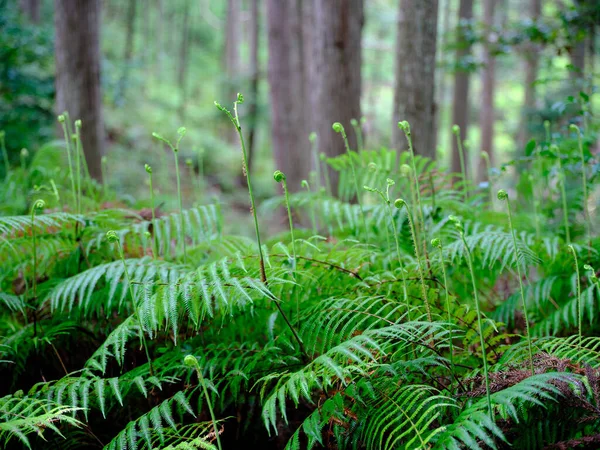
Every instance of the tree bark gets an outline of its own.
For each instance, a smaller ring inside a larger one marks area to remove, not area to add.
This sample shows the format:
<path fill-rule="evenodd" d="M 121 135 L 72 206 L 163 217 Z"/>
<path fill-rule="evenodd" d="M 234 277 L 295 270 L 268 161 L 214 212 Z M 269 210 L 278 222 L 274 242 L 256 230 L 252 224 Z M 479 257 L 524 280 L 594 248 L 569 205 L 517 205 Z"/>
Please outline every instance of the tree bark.
<path fill-rule="evenodd" d="M 308 118 L 309 104 L 304 69 L 304 56 L 302 18 L 302 0 L 267 0 L 268 42 L 269 51 L 268 74 L 271 95 L 272 143 L 276 168 L 286 173 L 288 186 L 291 191 L 299 191 L 302 178 L 307 178 L 310 170 L 310 162 Z"/>
<path fill-rule="evenodd" d="M 179 59 L 177 70 L 177 80 L 180 90 L 180 103 L 179 114 L 182 121 L 185 119 L 186 95 L 186 90 L 188 66 L 189 50 L 190 42 L 189 36 L 190 28 L 189 24 L 190 14 L 190 8 L 191 4 L 190 0 L 185 0 L 181 42 L 180 46 Z"/>
<path fill-rule="evenodd" d="M 104 146 L 104 129 L 100 75 L 101 71 L 100 58 L 100 38 L 101 0 L 55 0 L 55 12 L 54 16 L 56 37 L 55 44 L 56 72 L 56 103 L 57 113 L 68 111 L 71 118 L 82 120 L 82 143 L 90 174 L 95 180 L 101 180 L 101 158 Z"/>
<path fill-rule="evenodd" d="M 538 47 L 532 44 L 527 44 L 524 52 L 525 64 L 525 85 L 524 102 L 522 116 L 521 127 L 519 135 L 519 148 L 523 150 L 530 136 L 528 128 L 530 123 L 531 113 L 536 109 L 536 89 L 535 82 L 537 79 L 539 58 L 538 51 Z M 541 14 L 541 0 L 530 0 L 530 16 L 532 21 L 536 22 L 539 18 Z"/>
<path fill-rule="evenodd" d="M 398 149 L 406 147 L 406 139 L 403 132 L 397 127 L 397 123 L 402 120 L 407 120 L 410 124 L 414 149 L 416 153 L 435 159 L 436 151 L 435 112 L 435 77 L 437 33 L 438 0 L 399 0 L 399 13 L 396 55 L 396 76 L 393 117 L 393 147 Z"/>
<path fill-rule="evenodd" d="M 480 122 L 481 130 L 481 150 L 487 152 L 492 162 L 494 159 L 494 150 L 493 146 L 494 134 L 495 110 L 494 106 L 495 90 L 495 57 L 492 52 L 494 44 L 494 14 L 496 0 L 485 0 L 483 4 L 483 17 L 486 37 L 483 49 L 483 60 L 484 66 L 482 76 L 482 98 Z M 485 162 L 482 157 L 478 157 L 479 162 L 477 176 L 478 182 L 487 179 L 486 166 Z"/>
<path fill-rule="evenodd" d="M 116 99 L 118 104 L 123 104 L 126 91 L 134 47 L 135 27 L 136 12 L 137 0 L 129 0 L 127 9 L 126 28 L 126 35 L 123 59 L 124 68 L 123 73 L 119 82 L 119 91 Z"/>
<path fill-rule="evenodd" d="M 470 73 L 466 70 L 457 69 L 454 79 L 452 118 L 453 123 L 460 127 L 463 138 L 467 136 L 468 126 L 469 100 L 469 95 Z M 459 28 L 462 21 L 470 21 L 473 17 L 473 0 L 460 0 L 459 13 Z M 460 172 L 460 161 L 456 139 L 452 139 L 452 146 L 451 168 L 453 172 Z M 471 54 L 471 46 L 466 44 L 459 47 L 456 52 L 457 63 Z M 464 36 L 464 31 L 459 31 L 459 38 Z"/>
<path fill-rule="evenodd" d="M 361 37 L 364 20 L 364 7 L 363 0 L 335 0 L 321 1 L 317 0 L 314 4 L 314 38 L 313 45 L 315 68 L 313 114 L 320 150 L 331 157 L 345 153 L 345 147 L 341 136 L 332 130 L 332 123 L 339 122 L 346 128 L 351 149 L 356 149 L 356 135 L 352 133 L 351 119 L 360 119 L 362 115 L 360 102 L 361 94 Z M 330 171 L 332 190 L 337 193 L 338 174 Z M 302 159 L 309 159 L 307 151 Z"/>
<path fill-rule="evenodd" d="M 20 0 L 19 3 L 22 12 L 27 16 L 28 20 L 35 24 L 39 24 L 40 14 L 40 0 Z"/>
<path fill-rule="evenodd" d="M 248 149 L 248 169 L 251 170 L 253 165 L 255 150 L 258 101 L 259 67 L 259 53 L 258 53 L 260 42 L 260 4 L 259 0 L 251 0 L 250 51 L 250 70 L 249 105 L 248 114 L 249 118 Z"/>

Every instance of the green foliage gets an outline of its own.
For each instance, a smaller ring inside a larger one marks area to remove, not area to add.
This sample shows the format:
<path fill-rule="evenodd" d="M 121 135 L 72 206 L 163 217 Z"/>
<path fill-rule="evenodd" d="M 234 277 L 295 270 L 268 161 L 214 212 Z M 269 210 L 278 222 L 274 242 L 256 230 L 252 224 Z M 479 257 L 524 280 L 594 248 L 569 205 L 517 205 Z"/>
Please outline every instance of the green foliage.
<path fill-rule="evenodd" d="M 284 448 L 394 449 L 403 448 L 535 448 L 591 440 L 600 424 L 600 348 L 598 316 L 600 293 L 588 266 L 599 267 L 599 238 L 579 222 L 584 219 L 581 150 L 569 140 L 554 139 L 560 152 L 549 152 L 549 142 L 528 166 L 549 189 L 541 193 L 531 189 L 511 191 L 513 231 L 486 188 L 453 182 L 453 176 L 425 158 L 386 150 L 351 152 L 326 161 L 339 175 L 339 198 L 333 198 L 316 182 L 312 189 L 288 195 L 290 231 L 255 242 L 246 237 L 229 234 L 227 209 L 215 203 L 154 216 L 122 206 L 99 208 L 104 198 L 112 193 L 93 184 L 83 189 L 81 215 L 60 209 L 0 217 L 0 376 L 4 381 L 0 403 L 0 444 L 45 448 L 53 446 L 123 448 L 213 449 L 233 445 L 264 445 L 264 439 L 276 440 Z M 57 195 L 38 190 L 24 196 L 23 212 L 40 197 L 51 205 L 73 204 L 67 179 Z M 576 182 L 565 212 L 556 182 L 560 166 Z M 284 196 L 263 203 L 255 216 L 257 236 L 265 216 L 286 203 Z M 526 207 L 531 195 L 544 195 L 538 220 L 547 226 L 536 228 Z M 563 225 L 564 211 L 571 222 L 571 244 L 578 260 L 567 250 Z M 589 166 L 586 190 L 592 196 L 598 179 Z M 237 110 L 241 97 L 229 119 L 239 128 Z M 524 316 L 529 319 L 531 346 L 530 355 Z M 48 183 L 48 173 L 38 172 L 40 183 Z M 393 208 L 392 198 L 408 198 Z M 585 145 L 596 136 L 584 134 Z"/>

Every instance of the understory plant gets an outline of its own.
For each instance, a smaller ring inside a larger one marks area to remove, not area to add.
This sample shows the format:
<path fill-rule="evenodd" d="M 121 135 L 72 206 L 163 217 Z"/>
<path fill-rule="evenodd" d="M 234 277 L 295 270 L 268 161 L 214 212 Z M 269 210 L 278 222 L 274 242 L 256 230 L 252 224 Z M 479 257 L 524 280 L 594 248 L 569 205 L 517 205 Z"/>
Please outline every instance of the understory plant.
<path fill-rule="evenodd" d="M 70 136 L 78 132 L 64 119 L 65 142 L 56 171 L 42 170 L 37 154 L 29 155 L 25 167 L 11 167 L 2 191 L 10 197 L 20 185 L 21 213 L 0 217 L 0 448 L 212 449 L 239 448 L 412 449 L 594 448 L 599 444 L 600 340 L 598 267 L 600 238 L 578 218 L 598 219 L 594 202 L 600 165 L 593 154 L 580 152 L 599 137 L 593 119 L 578 143 L 570 137 L 568 123 L 552 123 L 553 137 L 537 144 L 534 164 L 528 156 L 513 163 L 528 168 L 523 181 L 510 164 L 493 179 L 508 210 L 497 211 L 489 200 L 489 187 L 461 184 L 441 164 L 413 152 L 408 124 L 402 124 L 409 143 L 407 152 L 367 148 L 321 159 L 318 179 L 298 192 L 286 192 L 266 201 L 258 197 L 248 169 L 245 136 L 240 119 L 243 97 L 239 94 L 231 110 L 216 104 L 238 133 L 250 215 L 224 203 L 184 206 L 183 193 L 192 191 L 197 180 L 178 177 L 178 208 L 157 211 L 152 185 L 148 194 L 152 212 L 104 200 L 117 197 L 110 187 L 88 180 L 83 161 L 76 162 L 77 143 Z M 285 201 L 290 231 L 280 233 L 275 220 Z M 232 234 L 232 222 L 252 223 L 252 236 Z M 336 192 L 356 192 L 346 202 L 332 195 Z M 534 221 L 529 210 L 533 197 L 539 202 Z M 530 189 L 529 176 L 549 189 Z M 322 190 L 320 176 L 337 184 Z M 275 180 L 284 183 L 285 175 L 276 172 Z"/>

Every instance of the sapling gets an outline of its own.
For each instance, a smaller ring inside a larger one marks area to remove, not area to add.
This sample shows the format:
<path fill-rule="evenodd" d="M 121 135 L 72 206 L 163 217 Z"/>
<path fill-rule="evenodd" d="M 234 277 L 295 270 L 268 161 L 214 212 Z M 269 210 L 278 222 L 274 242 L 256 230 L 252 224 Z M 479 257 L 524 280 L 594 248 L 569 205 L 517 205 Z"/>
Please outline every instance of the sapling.
<path fill-rule="evenodd" d="M 513 242 L 514 256 L 517 269 L 517 274 L 519 282 L 520 292 L 526 329 L 526 335 L 528 344 L 529 360 L 531 374 L 534 375 L 533 357 L 531 337 L 524 289 L 522 281 L 522 277 L 516 234 L 512 222 L 512 217 L 509 196 L 505 190 L 499 190 L 496 197 L 501 201 L 505 201 L 507 205 L 507 214 L 509 226 L 511 233 Z"/>
<path fill-rule="evenodd" d="M 454 124 L 452 128 L 452 131 L 455 136 L 457 144 L 463 184 L 464 194 L 464 198 L 465 204 L 468 200 L 469 195 L 468 190 L 465 158 L 464 152 L 461 135 L 461 131 L 459 125 Z"/>
<path fill-rule="evenodd" d="M 455 377 L 454 365 L 453 352 L 454 354 L 453 343 L 452 316 L 450 310 L 450 298 L 448 288 L 448 284 L 443 252 L 443 248 L 441 240 L 438 238 L 434 238 L 431 242 L 432 246 L 439 249 L 440 259 L 440 265 L 442 270 L 445 295 L 447 318 L 449 325 L 450 323 L 449 336 L 449 344 L 451 372 L 453 377 Z"/>
<path fill-rule="evenodd" d="M 340 133 L 343 139 L 348 156 L 352 172 L 353 179 L 355 188 L 355 193 L 360 210 L 366 238 L 369 242 L 369 230 L 368 230 L 366 218 L 358 186 L 358 180 L 353 159 L 352 154 L 347 137 L 345 130 L 342 124 L 336 121 L 332 126 L 333 130 L 337 133 Z"/>
<path fill-rule="evenodd" d="M 491 402 L 491 396 L 487 360 L 485 342 L 483 332 L 482 317 L 479 303 L 475 272 L 473 266 L 472 256 L 464 234 L 464 228 L 459 219 L 454 216 L 449 216 L 449 220 L 454 223 L 455 226 L 458 231 L 465 250 L 465 257 L 470 274 L 472 285 L 478 325 L 481 350 L 484 373 L 486 393 L 486 396 L 490 418 L 493 422 L 493 412 Z"/>
<path fill-rule="evenodd" d="M 582 309 L 581 288 L 581 284 L 577 253 L 573 245 L 569 244 L 567 247 L 569 252 L 573 257 L 576 273 L 576 292 L 577 298 L 578 332 L 579 344 L 581 347 L 582 339 Z"/>
<path fill-rule="evenodd" d="M 179 208 L 181 217 L 182 233 L 183 237 L 182 241 L 183 249 L 183 260 L 185 264 L 187 261 L 186 236 L 186 228 L 185 224 L 186 222 L 183 216 L 184 215 L 181 187 L 181 181 L 180 176 L 178 154 L 180 142 L 185 135 L 187 131 L 185 127 L 180 127 L 177 131 L 178 137 L 176 143 L 172 144 L 169 140 L 161 136 L 153 131 L 152 136 L 168 145 L 173 152 L 174 156 L 176 173 L 178 198 Z"/>
<path fill-rule="evenodd" d="M 209 395 L 207 386 L 197 359 L 197 358 L 192 355 L 186 355 L 184 359 L 184 364 L 189 367 L 195 369 L 197 375 L 200 383 L 202 387 L 209 411 L 209 412 L 213 426 L 213 430 L 216 438 L 218 450 L 222 450 L 217 424 L 211 400 Z"/>
<path fill-rule="evenodd" d="M 588 244 L 591 248 L 591 223 L 587 204 L 588 200 L 587 187 L 587 175 L 585 159 L 582 138 L 582 134 L 578 126 L 574 124 L 570 124 L 570 130 L 577 134 L 578 140 L 578 146 L 580 153 L 582 172 L 583 207 L 584 216 L 586 223 L 588 242 Z"/>
<path fill-rule="evenodd" d="M 259 255 L 259 261 L 261 280 L 266 286 L 268 282 L 265 269 L 265 261 L 260 237 L 260 233 L 251 180 L 251 175 L 247 168 L 247 160 L 248 162 L 246 147 L 239 118 L 237 106 L 245 101 L 242 94 L 238 93 L 236 101 L 234 103 L 234 113 L 231 112 L 216 101 L 214 103 L 217 108 L 227 116 L 235 128 L 240 140 L 240 145 L 242 152 L 242 169 L 243 173 L 246 178 L 255 230 L 256 237 Z M 298 343 L 302 355 L 306 360 L 307 354 L 302 341 L 283 310 L 279 303 L 279 299 L 273 298 L 275 304 L 279 312 Z"/>
<path fill-rule="evenodd" d="M 66 114 L 60 114 L 57 119 L 59 123 L 61 123 L 65 139 L 66 148 L 69 168 L 69 175 L 71 182 L 72 194 L 73 202 L 76 202 L 76 187 L 72 160 L 71 151 L 71 141 L 69 132 L 67 126 Z"/>
<path fill-rule="evenodd" d="M 139 336 L 142 347 L 143 345 L 148 362 L 151 376 L 154 376 L 152 362 L 146 341 L 142 325 L 137 306 L 137 303 L 134 295 L 133 286 L 128 270 L 120 240 L 116 232 L 111 230 L 106 233 L 106 238 L 109 243 L 114 243 L 117 249 L 119 257 L 122 263 L 124 269 L 126 280 L 128 284 L 129 291 L 135 316 L 137 317 L 139 324 Z"/>
<path fill-rule="evenodd" d="M 427 287 L 425 283 L 424 276 L 424 272 L 421 260 L 419 248 L 419 244 L 417 238 L 415 230 L 415 226 L 411 212 L 409 207 L 407 203 L 404 199 L 396 199 L 394 203 L 395 207 L 400 209 L 404 206 L 406 208 L 408 220 L 412 235 L 415 253 L 415 257 L 416 257 L 419 275 L 422 291 L 423 298 L 425 305 L 428 318 L 429 321 L 432 322 L 432 318 L 431 313 L 427 292 Z"/>
<path fill-rule="evenodd" d="M 8 179 L 10 170 L 10 165 L 6 148 L 5 141 L 5 132 L 4 130 L 0 130 L 0 149 L 2 153 L 3 161 L 5 168 L 5 179 Z"/>
<path fill-rule="evenodd" d="M 151 166 L 145 163 L 145 170 L 148 174 L 151 206 L 152 224 L 154 237 L 153 240 L 153 256 L 156 260 L 158 252 L 157 231 L 156 225 L 155 204 L 153 189 L 152 176 L 153 171 Z"/>
<path fill-rule="evenodd" d="M 274 179 L 277 183 L 281 183 L 283 188 L 284 194 L 284 199 L 286 207 L 289 222 L 290 232 L 292 244 L 292 251 L 293 257 L 292 268 L 295 269 L 297 258 L 295 243 L 293 221 L 290 205 L 289 198 L 289 193 L 285 174 L 281 170 L 276 170 L 273 175 Z"/>

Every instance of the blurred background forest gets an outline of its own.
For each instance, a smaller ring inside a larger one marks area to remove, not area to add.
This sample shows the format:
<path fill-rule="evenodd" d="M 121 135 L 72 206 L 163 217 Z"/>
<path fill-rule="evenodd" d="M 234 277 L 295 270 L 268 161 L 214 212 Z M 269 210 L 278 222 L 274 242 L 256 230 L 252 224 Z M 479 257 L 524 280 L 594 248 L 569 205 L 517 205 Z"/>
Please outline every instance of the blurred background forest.
<path fill-rule="evenodd" d="M 135 198 L 147 198 L 145 162 L 155 167 L 156 191 L 164 208 L 175 207 L 173 159 L 168 148 L 152 137 L 152 132 L 173 137 L 180 126 L 188 128 L 178 156 L 185 171 L 186 204 L 209 201 L 218 196 L 246 208 L 237 138 L 212 101 L 230 105 L 239 90 L 247 100 L 239 111 L 251 154 L 250 170 L 257 175 L 257 195 L 263 199 L 276 193 L 270 174 L 275 168 L 285 171 L 292 191 L 319 166 L 317 152 L 333 156 L 344 152 L 343 142 L 330 129 L 335 120 L 345 124 L 353 148 L 402 148 L 406 144 L 395 124 L 402 119 L 412 123 L 416 152 L 436 159 L 456 172 L 460 171 L 451 125 L 459 124 L 468 153 L 467 169 L 472 180 L 483 183 L 506 162 L 527 155 L 529 140 L 543 135 L 546 120 L 556 129 L 594 110 L 594 77 L 598 75 L 597 56 L 600 8 L 598 0 L 178 0 L 0 0 L 0 130 L 4 130 L 5 162 L 17 170 L 60 153 L 62 132 L 55 116 L 67 110 L 72 120 L 81 119 L 85 154 L 91 175 L 114 194 L 113 202 L 144 207 Z M 28 196 L 11 195 L 7 187 L 3 214 L 26 212 Z M 491 157 L 490 174 L 480 154 L 483 150 Z M 29 190 L 44 189 L 30 176 Z"/>

